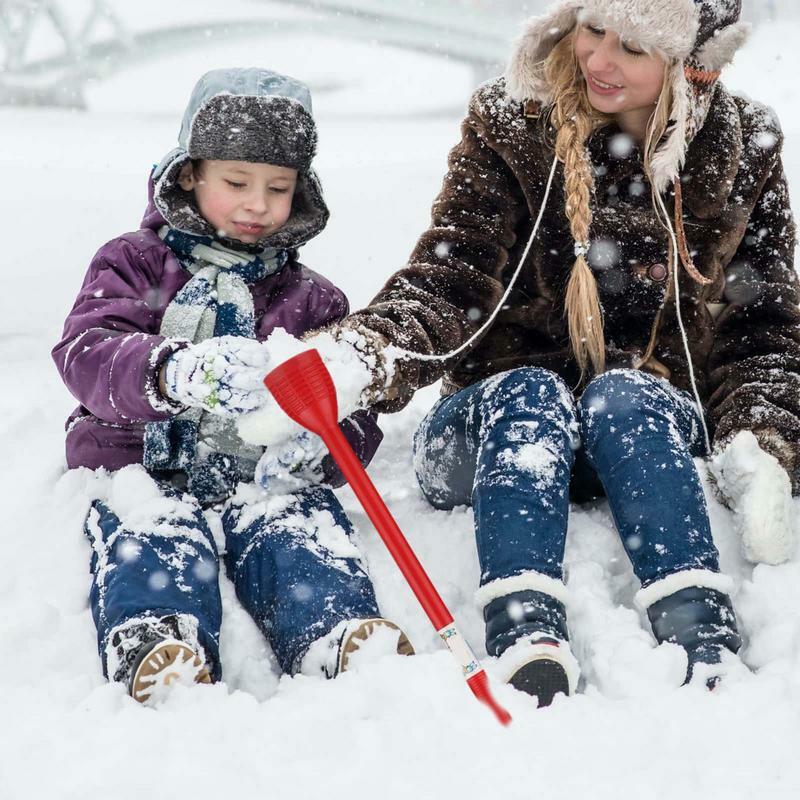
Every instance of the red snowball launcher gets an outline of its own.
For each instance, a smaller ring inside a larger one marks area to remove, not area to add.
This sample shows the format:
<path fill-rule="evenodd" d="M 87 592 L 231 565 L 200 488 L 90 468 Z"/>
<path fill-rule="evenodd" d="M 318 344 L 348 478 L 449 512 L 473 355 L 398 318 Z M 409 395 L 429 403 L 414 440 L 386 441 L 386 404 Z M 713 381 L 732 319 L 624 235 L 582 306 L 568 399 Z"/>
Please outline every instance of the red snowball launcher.
<path fill-rule="evenodd" d="M 489 707 L 503 726 L 511 723 L 511 715 L 492 698 L 487 676 L 475 655 L 456 627 L 453 618 L 340 429 L 338 425 L 338 405 L 333 381 L 317 350 L 312 349 L 286 361 L 267 375 L 263 381 L 283 410 L 297 423 L 320 436 L 340 468 L 435 628 L 461 666 L 468 685 L 475 697 Z"/>

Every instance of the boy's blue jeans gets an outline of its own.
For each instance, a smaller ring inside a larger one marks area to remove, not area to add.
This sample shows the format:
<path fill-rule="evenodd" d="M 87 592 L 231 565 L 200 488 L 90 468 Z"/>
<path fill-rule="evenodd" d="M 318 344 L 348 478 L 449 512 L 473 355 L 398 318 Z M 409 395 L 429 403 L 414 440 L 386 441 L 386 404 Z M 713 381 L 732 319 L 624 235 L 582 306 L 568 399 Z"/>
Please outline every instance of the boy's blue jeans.
<path fill-rule="evenodd" d="M 221 517 L 226 543 L 225 565 L 241 602 L 270 642 L 283 672 L 295 673 L 309 645 L 345 620 L 380 616 L 373 588 L 352 538 L 352 528 L 334 493 L 326 486 L 314 486 L 285 497 L 271 498 L 250 505 L 227 502 Z M 98 645 L 105 673 L 108 638 L 115 628 L 137 617 L 187 615 L 197 620 L 198 640 L 204 649 L 214 678 L 220 678 L 219 639 L 222 611 L 217 572 L 218 554 L 204 511 L 194 497 L 163 486 L 167 512 L 127 524 L 117 516 L 107 502 L 94 501 L 84 529 L 93 546 L 91 606 L 98 633 Z"/>
<path fill-rule="evenodd" d="M 713 543 L 704 495 L 692 456 L 702 456 L 705 448 L 699 416 L 691 397 L 662 379 L 634 370 L 612 370 L 593 379 L 578 402 L 556 374 L 540 368 L 521 368 L 499 374 L 439 400 L 418 429 L 414 440 L 415 466 L 421 489 L 431 504 L 442 510 L 465 504 L 473 507 L 482 586 L 494 581 L 533 572 L 561 581 L 568 518 L 570 477 L 577 461 L 585 460 L 602 482 L 621 539 L 643 588 L 668 575 L 691 568 L 718 572 L 718 554 Z"/>

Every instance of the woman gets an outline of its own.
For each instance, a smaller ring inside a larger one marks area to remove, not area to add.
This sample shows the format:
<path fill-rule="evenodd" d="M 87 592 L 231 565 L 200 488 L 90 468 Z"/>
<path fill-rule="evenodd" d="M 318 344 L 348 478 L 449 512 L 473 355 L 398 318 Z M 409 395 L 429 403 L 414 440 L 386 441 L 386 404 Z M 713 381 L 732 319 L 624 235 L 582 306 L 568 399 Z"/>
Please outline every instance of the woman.
<path fill-rule="evenodd" d="M 421 237 L 408 266 L 393 276 L 369 307 L 345 321 L 375 344 L 381 368 L 368 391 L 381 411 L 400 409 L 416 389 L 443 376 L 443 396 L 421 425 L 415 440 L 415 464 L 423 493 L 439 509 L 471 502 L 474 511 L 488 649 L 511 684 L 549 703 L 556 692 L 573 693 L 579 672 L 568 645 L 562 565 L 570 501 L 605 494 L 641 587 L 636 600 L 647 612 L 657 640 L 679 643 L 687 652 L 687 675 L 713 686 L 741 644 L 729 595 L 732 581 L 720 573 L 701 485 L 692 457 L 713 454 L 719 487 L 737 513 L 750 557 L 779 562 L 791 553 L 791 498 L 800 428 L 800 314 L 793 262 L 794 230 L 780 155 L 782 135 L 771 111 L 730 95 L 717 78 L 746 37 L 737 0 L 564 0 L 528 24 L 504 76 L 476 90 L 427 232 Z M 768 475 L 775 513 L 765 525 L 753 513 L 754 475 Z"/>

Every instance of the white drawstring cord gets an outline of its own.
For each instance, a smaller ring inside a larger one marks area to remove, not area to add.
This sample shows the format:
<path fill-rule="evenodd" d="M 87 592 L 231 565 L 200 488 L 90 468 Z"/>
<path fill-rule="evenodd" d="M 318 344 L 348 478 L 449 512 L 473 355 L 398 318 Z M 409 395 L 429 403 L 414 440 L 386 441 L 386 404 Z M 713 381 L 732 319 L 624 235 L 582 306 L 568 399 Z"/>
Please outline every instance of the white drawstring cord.
<path fill-rule="evenodd" d="M 711 455 L 711 442 L 704 415 L 704 411 L 697 386 L 688 338 L 683 321 L 680 300 L 678 248 L 677 238 L 668 212 L 660 193 L 656 191 L 655 195 L 666 222 L 666 226 L 672 241 L 672 259 L 676 313 L 688 366 L 690 380 L 706 444 L 707 454 Z"/>
<path fill-rule="evenodd" d="M 501 298 L 487 321 L 464 343 L 457 349 L 442 355 L 434 355 L 417 353 L 393 345 L 391 350 L 392 355 L 409 357 L 422 361 L 442 361 L 455 357 L 465 350 L 491 326 L 511 293 L 525 263 L 538 232 L 549 197 L 557 168 L 558 160 L 557 155 L 553 160 L 544 196 L 537 219 L 527 244 L 520 259 L 516 270 L 504 294 Z"/>
<path fill-rule="evenodd" d="M 531 234 L 515 271 L 505 292 L 487 321 L 464 343 L 459 348 L 442 355 L 434 355 L 418 353 L 394 346 L 392 348 L 393 355 L 409 357 L 422 361 L 443 361 L 455 357 L 465 350 L 491 326 L 511 293 L 525 263 L 538 232 L 551 191 L 559 159 L 555 156 L 553 160 L 543 200 Z M 673 273 L 675 285 L 676 311 L 688 365 L 690 380 L 704 435 L 707 451 L 711 452 L 710 436 L 705 421 L 703 408 L 696 382 L 688 339 L 682 317 L 679 292 L 679 271 L 677 238 L 668 213 L 660 193 L 654 192 L 663 215 L 672 243 Z"/>

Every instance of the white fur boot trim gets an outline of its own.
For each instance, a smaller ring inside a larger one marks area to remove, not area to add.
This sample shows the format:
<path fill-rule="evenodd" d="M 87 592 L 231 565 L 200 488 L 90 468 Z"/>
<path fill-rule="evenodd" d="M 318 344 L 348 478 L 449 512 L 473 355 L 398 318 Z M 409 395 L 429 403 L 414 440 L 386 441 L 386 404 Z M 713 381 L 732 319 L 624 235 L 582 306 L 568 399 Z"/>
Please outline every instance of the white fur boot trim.
<path fill-rule="evenodd" d="M 546 659 L 558 663 L 564 670 L 567 676 L 570 696 L 576 692 L 580 675 L 580 667 L 570 648 L 569 643 L 563 640 L 555 640 L 550 633 L 533 633 L 525 636 L 509 648 L 500 656 L 493 660 L 492 672 L 498 679 L 507 684 L 515 673 L 524 666 L 534 661 Z M 538 642 L 537 639 L 548 640 Z M 553 644 L 547 642 L 558 642 Z"/>
<path fill-rule="evenodd" d="M 690 587 L 712 589 L 728 595 L 733 591 L 733 579 L 726 575 L 702 569 L 690 569 L 671 574 L 641 589 L 635 596 L 635 602 L 642 610 L 646 610 L 655 603 L 677 592 Z"/>
<path fill-rule="evenodd" d="M 567 588 L 563 582 L 540 573 L 531 571 L 507 578 L 494 580 L 478 589 L 475 596 L 479 608 L 483 609 L 494 600 L 521 591 L 537 591 L 551 596 L 563 603 L 567 602 Z"/>

